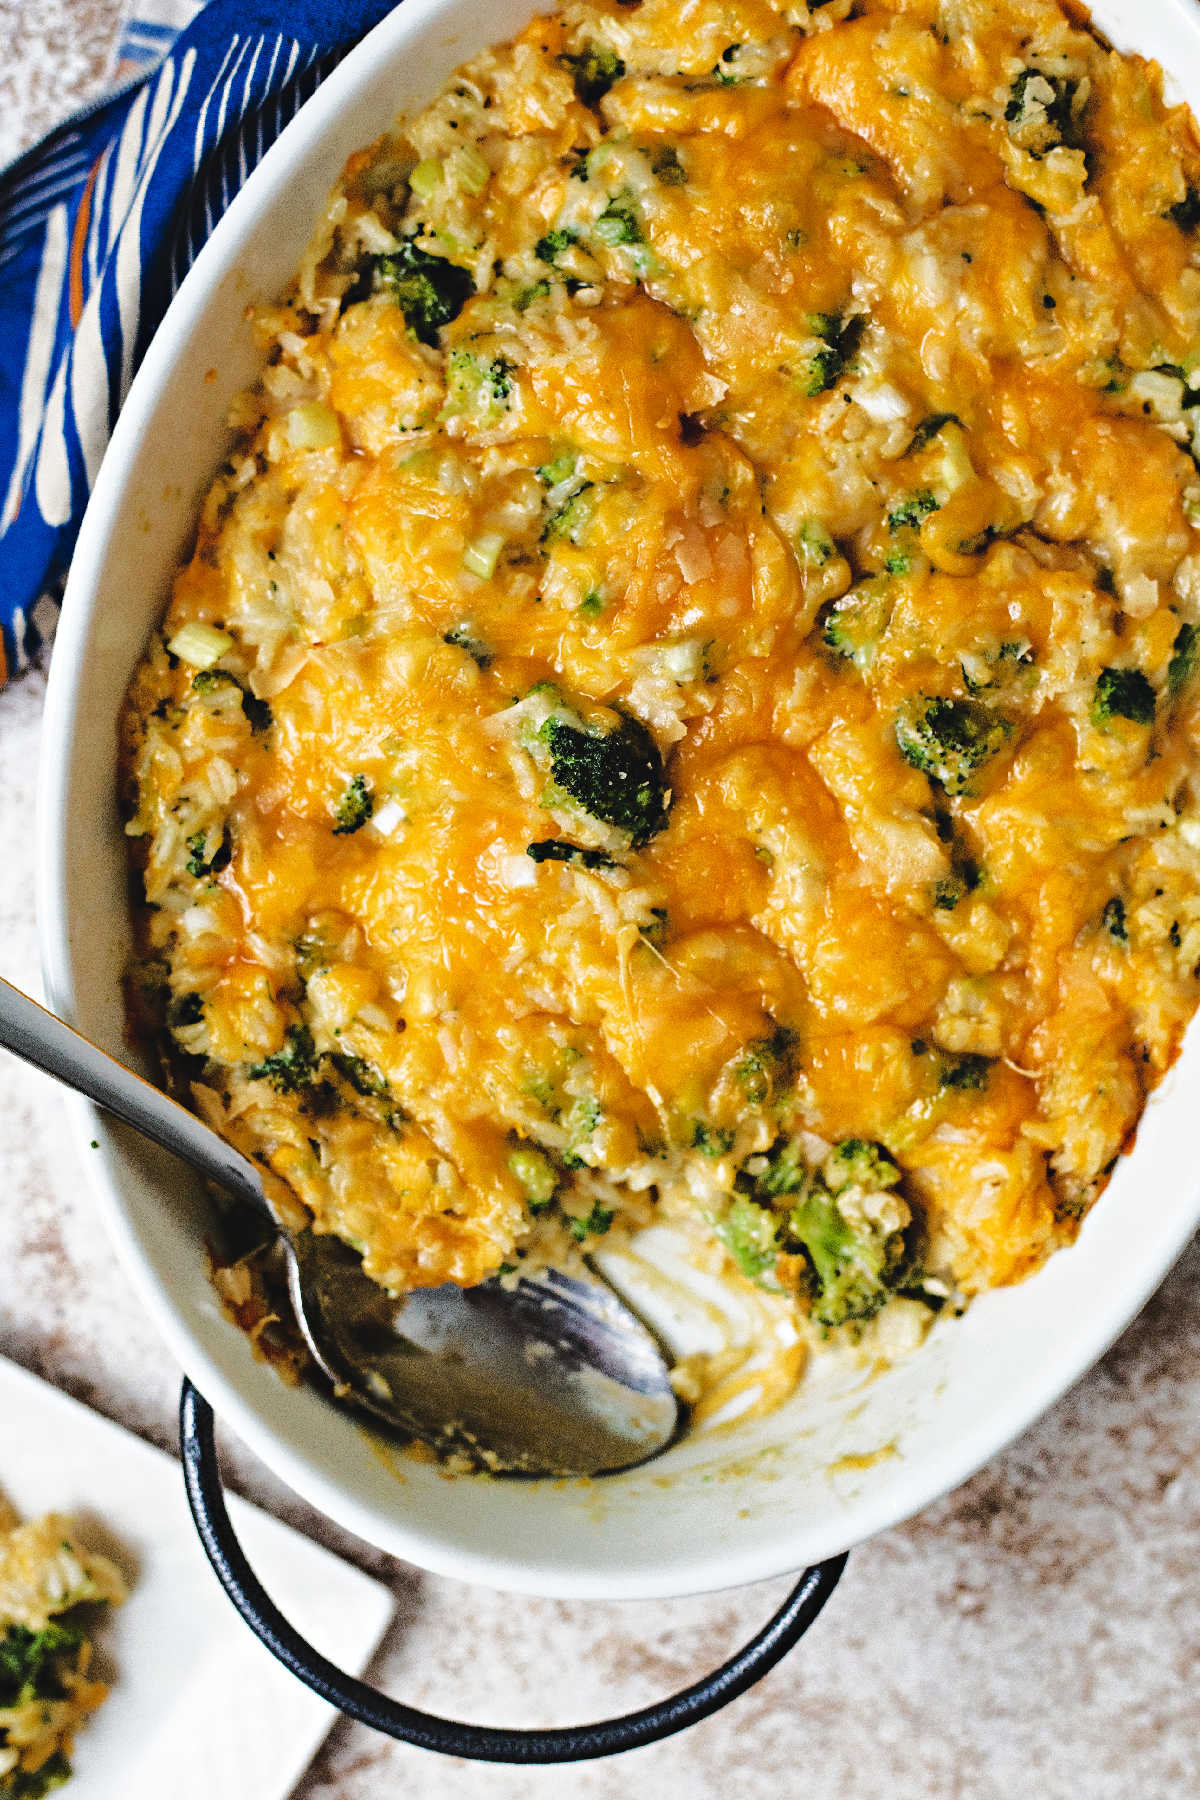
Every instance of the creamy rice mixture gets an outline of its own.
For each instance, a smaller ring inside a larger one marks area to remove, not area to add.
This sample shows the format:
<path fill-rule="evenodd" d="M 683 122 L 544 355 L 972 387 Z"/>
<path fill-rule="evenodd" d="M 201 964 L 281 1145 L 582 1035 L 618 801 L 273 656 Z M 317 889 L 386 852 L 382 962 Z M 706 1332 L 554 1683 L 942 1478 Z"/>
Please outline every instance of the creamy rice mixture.
<path fill-rule="evenodd" d="M 266 361 L 124 713 L 125 806 L 140 903 L 136 1010 L 186 1097 L 390 1288 L 462 1283 L 609 1243 L 654 1219 L 680 1224 L 727 1281 L 750 1283 L 803 1342 L 1019 1280 L 1074 1236 L 1177 1049 L 1199 996 L 1200 160 L 1189 115 L 1164 105 L 1158 73 L 1045 0 L 844 0 L 776 7 L 761 0 L 570 4 L 460 69 L 424 111 L 351 159 L 289 294 L 254 315 Z"/>

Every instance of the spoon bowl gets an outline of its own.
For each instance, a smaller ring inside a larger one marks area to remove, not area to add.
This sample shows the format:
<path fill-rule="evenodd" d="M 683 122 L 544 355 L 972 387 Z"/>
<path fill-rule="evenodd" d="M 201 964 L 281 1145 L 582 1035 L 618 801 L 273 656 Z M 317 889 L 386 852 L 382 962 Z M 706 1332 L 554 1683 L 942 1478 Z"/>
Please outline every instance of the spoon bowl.
<path fill-rule="evenodd" d="M 468 1291 L 449 1286 L 394 1297 L 365 1274 L 360 1257 L 341 1240 L 285 1219 L 271 1204 L 256 1166 L 188 1110 L 119 1063 L 5 981 L 0 980 L 0 1045 L 69 1086 L 181 1158 L 228 1194 L 269 1218 L 285 1249 L 292 1310 L 314 1361 L 336 1396 L 404 1434 L 496 1474 L 591 1475 L 631 1467 L 663 1450 L 678 1430 L 678 1403 L 655 1338 L 605 1283 L 546 1269 L 527 1279 L 490 1281 Z"/>

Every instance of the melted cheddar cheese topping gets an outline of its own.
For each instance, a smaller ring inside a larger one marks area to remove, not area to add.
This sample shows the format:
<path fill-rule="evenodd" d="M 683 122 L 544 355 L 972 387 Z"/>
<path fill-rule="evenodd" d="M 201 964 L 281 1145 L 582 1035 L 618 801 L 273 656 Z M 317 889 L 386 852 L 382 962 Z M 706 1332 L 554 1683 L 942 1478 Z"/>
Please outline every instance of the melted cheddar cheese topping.
<path fill-rule="evenodd" d="M 125 711 L 128 828 L 144 893 L 139 999 L 192 1101 L 391 1287 L 466 1283 L 660 1217 L 697 1221 L 738 1269 L 825 1331 L 858 1326 L 895 1293 L 936 1298 L 1018 1280 L 1075 1233 L 1178 1047 L 1198 999 L 1200 642 L 1200 160 L 1188 115 L 1165 106 L 1156 69 L 1106 46 L 1047 0 L 845 0 L 777 7 L 761 0 L 571 4 L 461 69 L 423 112 L 351 160 L 289 295 L 256 315 L 267 360 Z"/>

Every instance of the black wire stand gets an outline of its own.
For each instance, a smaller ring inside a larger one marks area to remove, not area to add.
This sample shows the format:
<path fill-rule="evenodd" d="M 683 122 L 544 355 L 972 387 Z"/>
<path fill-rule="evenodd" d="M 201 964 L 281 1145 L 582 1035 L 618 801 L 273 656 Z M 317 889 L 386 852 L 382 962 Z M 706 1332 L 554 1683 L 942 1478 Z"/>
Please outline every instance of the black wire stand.
<path fill-rule="evenodd" d="M 633 1713 L 576 1727 L 524 1730 L 492 1728 L 441 1718 L 403 1704 L 334 1666 L 296 1631 L 264 1589 L 249 1564 L 229 1519 L 215 1446 L 212 1408 L 187 1378 L 179 1401 L 181 1448 L 188 1503 L 207 1556 L 229 1599 L 266 1648 L 308 1687 L 350 1717 L 382 1733 L 429 1751 L 477 1761 L 516 1764 L 554 1764 L 606 1757 L 664 1739 L 715 1713 L 764 1676 L 803 1637 L 836 1587 L 848 1558 L 843 1554 L 806 1569 L 778 1611 L 749 1643 L 708 1676 L 669 1698 Z"/>

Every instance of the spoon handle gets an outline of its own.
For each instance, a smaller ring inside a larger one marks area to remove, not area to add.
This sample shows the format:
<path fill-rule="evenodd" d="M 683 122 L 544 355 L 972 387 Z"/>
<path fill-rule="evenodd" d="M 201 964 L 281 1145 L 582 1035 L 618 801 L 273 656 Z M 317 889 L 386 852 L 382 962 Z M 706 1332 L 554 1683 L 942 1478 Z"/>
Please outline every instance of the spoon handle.
<path fill-rule="evenodd" d="M 255 1166 L 187 1109 L 125 1067 L 4 980 L 0 979 L 0 1046 L 88 1098 L 260 1211 L 267 1210 L 261 1180 Z"/>

